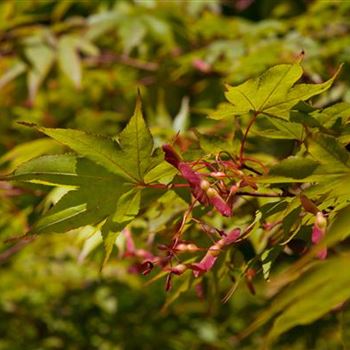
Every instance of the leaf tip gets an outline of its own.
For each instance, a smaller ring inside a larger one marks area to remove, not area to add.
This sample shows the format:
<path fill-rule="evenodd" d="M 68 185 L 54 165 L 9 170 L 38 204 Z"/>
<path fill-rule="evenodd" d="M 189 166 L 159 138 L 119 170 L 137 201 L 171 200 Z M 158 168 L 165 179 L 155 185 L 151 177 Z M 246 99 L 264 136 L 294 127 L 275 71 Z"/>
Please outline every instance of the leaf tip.
<path fill-rule="evenodd" d="M 136 104 L 135 106 L 134 115 L 142 114 L 142 98 L 140 89 L 138 86 L 137 91 Z"/>
<path fill-rule="evenodd" d="M 341 63 L 337 69 L 333 77 L 333 79 L 336 79 L 340 73 L 344 65 L 344 63 Z"/>
<path fill-rule="evenodd" d="M 305 51 L 303 48 L 301 51 L 297 56 L 296 63 L 299 64 L 302 62 L 305 56 Z"/>
<path fill-rule="evenodd" d="M 230 90 L 229 89 L 231 88 L 231 85 L 227 83 L 224 83 L 224 87 L 226 92 Z"/>

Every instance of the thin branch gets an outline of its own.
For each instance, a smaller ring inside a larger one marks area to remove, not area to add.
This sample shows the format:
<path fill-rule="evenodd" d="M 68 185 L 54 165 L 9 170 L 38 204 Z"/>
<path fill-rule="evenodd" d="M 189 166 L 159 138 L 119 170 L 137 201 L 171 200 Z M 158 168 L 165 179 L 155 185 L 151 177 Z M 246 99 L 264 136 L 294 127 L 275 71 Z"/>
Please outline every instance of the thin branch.
<path fill-rule="evenodd" d="M 11 256 L 20 251 L 35 239 L 36 238 L 33 237 L 29 238 L 23 239 L 11 247 L 0 254 L 0 264 L 2 264 L 6 262 Z"/>
<path fill-rule="evenodd" d="M 248 170 L 258 175 L 262 175 L 262 173 L 249 166 L 245 164 L 244 163 L 243 168 Z"/>
<path fill-rule="evenodd" d="M 240 152 L 240 162 L 241 166 L 243 165 L 244 161 L 244 151 L 247 138 L 248 134 L 250 130 L 250 129 L 256 120 L 257 117 L 259 113 L 259 111 L 255 111 L 252 118 L 249 123 L 245 132 L 241 143 Z"/>
<path fill-rule="evenodd" d="M 115 62 L 124 64 L 135 68 L 153 72 L 158 70 L 159 66 L 158 63 L 145 61 L 135 58 L 133 58 L 125 54 L 121 55 L 117 55 L 113 53 L 102 53 L 101 55 L 94 57 L 88 57 L 84 59 L 86 62 L 94 64 L 106 64 Z"/>
<path fill-rule="evenodd" d="M 263 193 L 247 192 L 243 192 L 239 191 L 235 193 L 237 194 L 236 195 L 244 196 L 261 197 L 265 197 L 272 198 L 277 197 L 275 198 L 292 197 L 296 196 L 290 193 L 280 193 L 282 194 L 274 193 Z"/>

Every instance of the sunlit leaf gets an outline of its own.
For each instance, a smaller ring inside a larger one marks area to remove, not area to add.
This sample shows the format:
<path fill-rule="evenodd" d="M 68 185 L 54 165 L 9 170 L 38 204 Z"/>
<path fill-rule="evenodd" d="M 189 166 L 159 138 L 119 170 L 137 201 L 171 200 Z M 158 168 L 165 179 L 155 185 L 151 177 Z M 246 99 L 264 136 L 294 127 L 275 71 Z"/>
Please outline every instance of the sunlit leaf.
<path fill-rule="evenodd" d="M 287 119 L 289 110 L 300 101 L 305 101 L 327 90 L 332 84 L 338 73 L 337 73 L 329 80 L 320 84 L 300 84 L 294 85 L 301 77 L 303 72 L 301 66 L 297 64 L 285 64 L 274 66 L 257 78 L 251 79 L 240 85 L 235 87 L 227 86 L 226 99 L 235 107 L 229 111 L 235 115 L 243 115 L 251 111 L 255 112 Z M 222 114 L 217 114 L 213 116 L 216 120 L 222 118 Z"/>

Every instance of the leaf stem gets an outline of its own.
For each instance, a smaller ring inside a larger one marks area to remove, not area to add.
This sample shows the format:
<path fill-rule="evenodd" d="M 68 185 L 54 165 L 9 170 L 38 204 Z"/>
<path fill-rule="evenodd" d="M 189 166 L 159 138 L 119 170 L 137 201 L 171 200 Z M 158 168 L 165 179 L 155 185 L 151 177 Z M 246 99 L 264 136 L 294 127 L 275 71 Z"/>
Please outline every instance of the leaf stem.
<path fill-rule="evenodd" d="M 248 134 L 257 117 L 259 113 L 259 111 L 255 111 L 252 118 L 251 119 L 244 134 L 241 144 L 240 151 L 240 155 L 239 157 L 240 161 L 240 165 L 241 167 L 244 163 L 244 150 Z"/>
<path fill-rule="evenodd" d="M 186 188 L 190 187 L 190 185 L 185 183 L 179 183 L 177 184 L 167 184 L 169 185 L 163 184 L 140 184 L 140 186 L 150 188 L 166 189 L 179 188 Z"/>

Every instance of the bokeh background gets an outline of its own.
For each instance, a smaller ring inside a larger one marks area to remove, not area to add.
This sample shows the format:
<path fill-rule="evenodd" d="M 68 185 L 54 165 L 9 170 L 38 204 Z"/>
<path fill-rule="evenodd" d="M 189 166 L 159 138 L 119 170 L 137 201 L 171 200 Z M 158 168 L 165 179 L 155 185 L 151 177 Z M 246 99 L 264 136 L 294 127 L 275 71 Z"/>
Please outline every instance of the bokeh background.
<path fill-rule="evenodd" d="M 0 173 L 6 174 L 25 161 L 42 154 L 62 152 L 60 145 L 17 123 L 22 120 L 50 127 L 71 127 L 113 136 L 119 132 L 132 114 L 138 87 L 142 95 L 146 119 L 158 144 L 173 137 L 176 130 L 186 131 L 195 126 L 205 133 L 215 125 L 205 117 L 224 100 L 224 83 L 237 84 L 276 64 L 295 62 L 303 51 L 304 81 L 319 83 L 333 75 L 340 63 L 346 63 L 335 86 L 318 103 L 328 105 L 341 100 L 350 102 L 349 78 L 350 46 L 350 1 L 269 0 L 187 0 L 133 0 L 1 0 L 0 6 Z M 225 305 L 213 287 L 203 300 L 192 290 L 182 294 L 179 302 L 175 300 L 182 292 L 180 288 L 171 302 L 164 291 L 164 281 L 158 281 L 145 287 L 144 277 L 128 273 L 128 263 L 118 258 L 118 248 L 114 252 L 110 261 L 100 274 L 102 255 L 101 238 L 91 226 L 62 235 L 52 235 L 25 242 L 5 241 L 11 237 L 23 235 L 42 210 L 50 206 L 60 194 L 57 189 L 48 194 L 47 189 L 20 188 L 0 181 L 0 350 L 79 349 L 255 349 L 262 343 L 259 331 L 237 347 L 234 335 L 248 325 L 268 302 L 262 295 L 252 296 L 244 285 Z M 297 327 L 279 340 L 275 349 L 343 349 L 336 314 L 330 314 L 311 326 Z"/>

